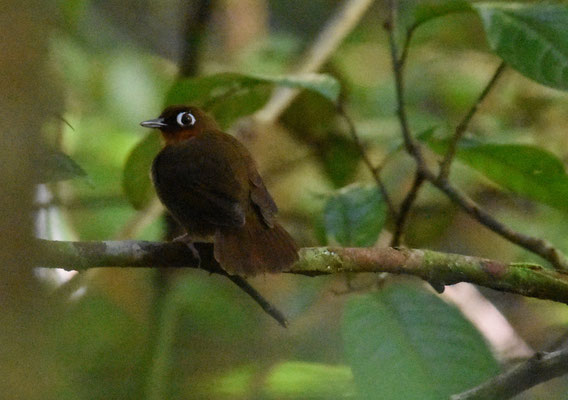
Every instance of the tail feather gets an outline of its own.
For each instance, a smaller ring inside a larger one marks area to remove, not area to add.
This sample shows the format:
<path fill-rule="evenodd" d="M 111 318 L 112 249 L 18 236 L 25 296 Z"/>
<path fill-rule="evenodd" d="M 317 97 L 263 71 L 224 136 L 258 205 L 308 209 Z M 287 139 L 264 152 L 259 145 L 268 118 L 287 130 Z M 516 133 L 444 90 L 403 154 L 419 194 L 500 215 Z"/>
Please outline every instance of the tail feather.
<path fill-rule="evenodd" d="M 220 229 L 215 236 L 214 250 L 215 258 L 228 273 L 245 276 L 252 276 L 262 273 L 277 273 L 287 268 L 298 259 L 298 249 L 292 237 L 276 222 L 270 228 L 260 221 L 255 215 L 252 219 L 247 217 L 247 223 L 241 227 Z"/>

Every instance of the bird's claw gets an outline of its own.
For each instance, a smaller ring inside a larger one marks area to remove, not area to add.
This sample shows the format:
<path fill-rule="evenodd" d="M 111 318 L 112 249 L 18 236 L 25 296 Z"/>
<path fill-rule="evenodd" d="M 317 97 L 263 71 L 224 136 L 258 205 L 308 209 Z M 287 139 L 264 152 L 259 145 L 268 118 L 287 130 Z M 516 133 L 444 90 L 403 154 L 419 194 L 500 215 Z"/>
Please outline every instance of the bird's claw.
<path fill-rule="evenodd" d="M 198 250 L 195 247 L 193 242 L 187 233 L 182 235 L 177 237 L 172 240 L 175 242 L 181 242 L 185 244 L 189 249 L 194 257 L 197 261 L 197 268 L 200 268 L 201 260 Z"/>

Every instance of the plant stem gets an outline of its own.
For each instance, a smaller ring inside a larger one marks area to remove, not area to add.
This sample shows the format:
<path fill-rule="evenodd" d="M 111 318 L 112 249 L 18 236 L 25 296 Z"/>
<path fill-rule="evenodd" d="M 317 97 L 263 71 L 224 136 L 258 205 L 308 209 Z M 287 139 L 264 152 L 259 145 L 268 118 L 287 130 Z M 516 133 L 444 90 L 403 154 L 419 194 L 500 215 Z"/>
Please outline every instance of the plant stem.
<path fill-rule="evenodd" d="M 397 213 L 384 184 L 380 178 L 379 171 L 373 164 L 368 156 L 362 143 L 357 133 L 354 123 L 341 106 L 338 106 L 337 109 L 339 114 L 343 117 L 347 124 L 349 132 L 352 137 L 365 164 L 372 175 L 374 180 L 382 194 L 391 215 L 396 219 L 397 217 Z"/>
<path fill-rule="evenodd" d="M 415 201 L 422 186 L 424 182 L 424 176 L 418 171 L 417 171 L 411 188 L 404 199 L 401 205 L 396 221 L 395 225 L 395 229 L 391 243 L 391 247 L 397 247 L 401 244 L 401 240 L 411 208 Z"/>
<path fill-rule="evenodd" d="M 502 74 L 506 67 L 505 63 L 501 62 L 492 77 L 468 112 L 456 127 L 454 134 L 449 144 L 449 147 L 443 160 L 440 165 L 439 178 L 446 179 L 449 175 L 451 164 L 455 156 L 459 142 L 465 133 L 471 120 L 477 111 L 480 105 L 495 85 L 499 78 Z"/>

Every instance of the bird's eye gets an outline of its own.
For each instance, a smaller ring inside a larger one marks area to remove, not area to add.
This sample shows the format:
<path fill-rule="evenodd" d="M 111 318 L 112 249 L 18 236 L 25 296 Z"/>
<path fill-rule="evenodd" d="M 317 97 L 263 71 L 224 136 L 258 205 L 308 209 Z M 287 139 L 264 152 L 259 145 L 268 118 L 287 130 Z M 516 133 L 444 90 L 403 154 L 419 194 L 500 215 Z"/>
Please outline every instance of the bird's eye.
<path fill-rule="evenodd" d="M 184 127 L 188 127 L 193 126 L 196 122 L 196 118 L 189 112 L 182 112 L 177 115 L 176 120 L 179 126 Z"/>

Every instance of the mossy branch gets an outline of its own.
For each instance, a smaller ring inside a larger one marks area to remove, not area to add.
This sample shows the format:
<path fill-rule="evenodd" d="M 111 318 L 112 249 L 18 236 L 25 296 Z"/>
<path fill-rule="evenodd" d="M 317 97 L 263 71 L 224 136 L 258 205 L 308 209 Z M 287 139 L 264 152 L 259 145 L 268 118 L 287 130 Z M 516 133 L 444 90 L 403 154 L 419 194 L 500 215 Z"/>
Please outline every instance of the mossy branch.
<path fill-rule="evenodd" d="M 568 304 L 568 275 L 563 273 L 534 264 L 524 263 L 507 263 L 483 258 L 416 249 L 319 247 L 300 249 L 300 260 L 285 272 L 309 276 L 328 275 L 346 272 L 355 273 L 379 273 L 383 272 L 412 275 L 438 285 L 449 285 L 461 282 L 468 282 L 500 291 L 560 302 Z M 201 266 L 198 267 L 198 261 L 186 246 L 179 242 L 118 241 L 80 242 L 50 241 L 37 239 L 43 255 L 41 267 L 80 270 L 98 267 L 160 267 L 200 268 L 209 272 L 226 275 L 212 257 L 212 244 L 199 244 L 198 248 L 202 259 Z"/>

